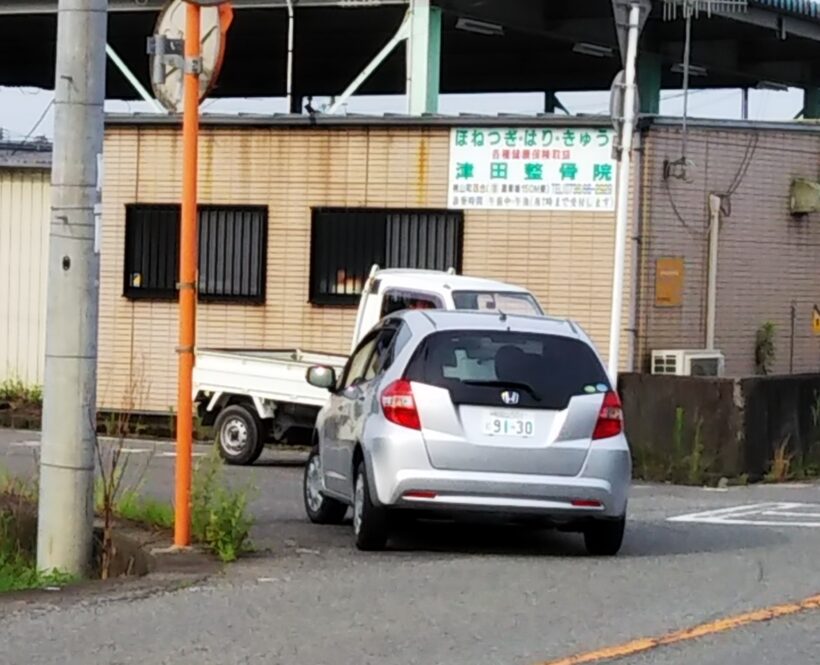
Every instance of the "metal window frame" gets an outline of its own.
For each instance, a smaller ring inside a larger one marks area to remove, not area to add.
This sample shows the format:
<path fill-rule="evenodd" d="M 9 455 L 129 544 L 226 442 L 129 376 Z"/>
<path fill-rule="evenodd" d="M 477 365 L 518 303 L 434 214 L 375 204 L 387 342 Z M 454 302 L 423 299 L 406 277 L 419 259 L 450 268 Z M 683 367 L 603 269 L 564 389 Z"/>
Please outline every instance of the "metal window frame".
<path fill-rule="evenodd" d="M 198 290 L 197 295 L 198 301 L 204 304 L 212 303 L 246 305 L 265 305 L 267 290 L 267 270 L 269 219 L 269 206 L 262 205 L 201 204 L 198 208 L 200 216 L 204 211 L 223 211 L 231 213 L 244 212 L 259 213 L 261 218 L 260 239 L 258 251 L 259 273 L 251 282 L 258 286 L 258 293 L 253 295 L 221 294 L 211 294 Z M 132 238 L 129 233 L 130 216 L 136 212 L 148 210 L 173 210 L 176 216 L 175 233 L 179 234 L 178 220 L 181 213 L 180 205 L 176 203 L 151 203 L 133 202 L 125 205 L 125 244 L 123 258 L 123 297 L 132 301 L 172 301 L 178 298 L 177 282 L 179 261 L 178 240 L 174 254 L 174 289 L 164 289 L 131 286 L 129 259 L 132 253 Z M 201 236 L 198 236 L 198 262 L 201 256 Z M 243 257 L 249 263 L 251 256 Z M 198 224 L 198 233 L 202 227 Z"/>
<path fill-rule="evenodd" d="M 442 270 L 454 267 L 457 272 L 461 272 L 463 257 L 465 216 L 462 210 L 431 208 L 368 207 L 358 206 L 350 207 L 338 206 L 317 206 L 311 208 L 310 255 L 308 301 L 312 306 L 339 307 L 353 307 L 358 305 L 362 292 L 354 294 L 335 294 L 319 291 L 317 284 L 319 277 L 317 273 L 320 249 L 320 243 L 318 218 L 322 215 L 351 215 L 374 214 L 381 215 L 385 230 L 385 246 L 383 251 L 384 261 L 372 260 L 368 262 L 368 268 L 375 263 L 386 269 L 392 267 L 386 260 L 389 253 L 387 245 L 388 240 L 387 227 L 390 216 L 395 215 L 439 216 L 456 219 L 456 228 L 454 240 L 454 256 L 452 261 L 445 259 L 446 266 Z"/>
<path fill-rule="evenodd" d="M 177 220 L 179 215 L 179 206 L 175 204 L 151 203 L 147 204 L 137 203 L 125 204 L 124 241 L 123 270 L 123 297 L 133 301 L 169 301 L 177 298 L 177 291 L 175 287 L 178 277 L 178 266 L 179 262 L 178 251 L 175 251 L 174 264 L 176 268 L 173 277 L 173 286 L 169 288 L 134 287 L 131 283 L 131 276 L 135 271 L 129 269 L 129 261 L 135 251 L 133 245 L 134 239 L 129 227 L 135 220 L 131 216 L 141 212 L 146 213 L 150 211 L 170 211 L 176 209 Z M 178 235 L 178 222 L 176 226 Z M 176 250 L 178 250 L 178 237 L 177 244 Z"/>
<path fill-rule="evenodd" d="M 234 205 L 208 204 L 198 206 L 199 215 L 206 211 L 224 211 L 232 213 L 261 213 L 260 243 L 258 260 L 259 264 L 259 274 L 255 282 L 258 287 L 258 293 L 254 295 L 232 294 L 212 294 L 198 288 L 198 301 L 204 303 L 265 305 L 266 300 L 267 278 L 267 264 L 269 217 L 269 209 L 267 205 Z M 198 235 L 198 260 L 201 255 L 202 236 Z M 202 231 L 201 218 L 198 218 L 198 234 Z M 198 274 L 201 280 L 205 271 L 199 269 Z M 250 262 L 251 256 L 243 257 L 243 262 Z"/>

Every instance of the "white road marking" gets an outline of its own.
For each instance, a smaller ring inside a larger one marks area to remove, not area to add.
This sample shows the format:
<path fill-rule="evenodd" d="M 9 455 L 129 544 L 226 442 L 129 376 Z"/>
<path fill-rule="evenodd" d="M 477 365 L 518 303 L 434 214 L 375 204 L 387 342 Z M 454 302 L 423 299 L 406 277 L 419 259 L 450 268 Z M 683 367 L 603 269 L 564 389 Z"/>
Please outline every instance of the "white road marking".
<path fill-rule="evenodd" d="M 752 513 L 758 510 L 777 505 L 770 503 L 761 503 L 757 504 L 749 504 L 695 513 L 669 518 L 668 521 L 689 521 L 704 518 L 715 518 L 726 515 L 749 512 Z"/>
<path fill-rule="evenodd" d="M 134 447 L 129 447 L 126 445 L 121 448 L 121 454 L 147 454 L 154 453 L 157 457 L 172 458 L 176 457 L 176 451 L 159 451 L 157 447 L 148 448 Z M 8 444 L 9 448 L 17 448 L 36 449 L 41 447 L 41 442 L 38 440 L 29 440 L 27 441 L 15 441 Z M 115 445 L 119 442 L 115 439 L 100 437 L 100 441 L 107 446 Z M 194 458 L 207 456 L 208 452 L 195 450 L 192 454 Z M 169 442 L 159 441 L 156 446 L 175 446 L 174 442 Z M 197 446 L 198 448 L 207 450 L 211 447 Z"/>
<path fill-rule="evenodd" d="M 175 452 L 161 452 L 157 454 L 158 457 L 167 458 L 175 458 L 178 454 Z M 194 457 L 202 457 L 206 456 L 206 453 L 202 452 L 193 452 L 192 455 Z"/>
<path fill-rule="evenodd" d="M 759 504 L 750 504 L 715 510 L 671 517 L 666 520 L 672 522 L 699 523 L 724 525 L 820 528 L 820 522 L 814 520 L 820 517 L 820 504 L 814 504 L 787 502 L 772 502 Z M 779 519 L 758 519 L 760 518 L 781 518 Z"/>
<path fill-rule="evenodd" d="M 760 514 L 767 516 L 795 517 L 800 518 L 810 517 L 813 518 L 820 518 L 820 513 L 814 512 L 809 512 L 803 513 L 799 512 L 777 511 L 766 511 Z"/>
<path fill-rule="evenodd" d="M 40 441 L 31 440 L 31 441 L 14 442 L 10 443 L 10 447 L 19 447 L 32 448 L 36 448 L 40 446 Z"/>
<path fill-rule="evenodd" d="M 27 441 L 11 442 L 8 447 L 15 448 L 19 448 L 36 449 L 41 447 L 41 441 L 30 440 L 32 441 Z M 121 454 L 145 454 L 154 452 L 155 448 L 139 448 L 123 446 L 120 450 Z M 108 445 L 109 442 L 104 442 Z"/>

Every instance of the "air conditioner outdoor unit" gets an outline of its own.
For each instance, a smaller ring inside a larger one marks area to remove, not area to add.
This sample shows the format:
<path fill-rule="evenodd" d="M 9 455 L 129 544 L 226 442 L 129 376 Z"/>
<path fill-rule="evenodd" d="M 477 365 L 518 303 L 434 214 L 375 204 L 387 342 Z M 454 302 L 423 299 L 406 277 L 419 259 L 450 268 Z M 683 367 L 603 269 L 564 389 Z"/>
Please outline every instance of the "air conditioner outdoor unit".
<path fill-rule="evenodd" d="M 651 373 L 659 375 L 696 376 L 722 376 L 724 372 L 724 356 L 720 351 L 698 350 L 678 350 L 656 350 L 652 352 L 652 362 Z"/>

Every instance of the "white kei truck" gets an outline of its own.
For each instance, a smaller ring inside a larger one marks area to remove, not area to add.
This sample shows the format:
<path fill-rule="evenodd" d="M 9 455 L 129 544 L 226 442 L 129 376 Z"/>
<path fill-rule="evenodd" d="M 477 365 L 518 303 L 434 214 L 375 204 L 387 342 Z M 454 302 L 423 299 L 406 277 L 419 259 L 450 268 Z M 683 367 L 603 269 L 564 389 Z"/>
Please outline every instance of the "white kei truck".
<path fill-rule="evenodd" d="M 328 398 L 327 391 L 310 385 L 306 379 L 307 368 L 317 365 L 334 367 L 339 375 L 347 361 L 346 356 L 293 349 L 269 350 L 204 348 L 197 350 L 194 372 L 194 397 L 201 424 L 213 427 L 221 456 L 228 464 L 251 465 L 257 460 L 266 444 L 279 442 L 311 444 L 316 416 Z M 363 287 L 351 342 L 351 352 L 363 337 L 384 317 L 394 312 L 411 308 L 425 308 L 500 311 L 505 313 L 540 316 L 544 313 L 537 299 L 527 289 L 497 281 L 458 275 L 452 270 L 380 269 L 375 265 Z"/>

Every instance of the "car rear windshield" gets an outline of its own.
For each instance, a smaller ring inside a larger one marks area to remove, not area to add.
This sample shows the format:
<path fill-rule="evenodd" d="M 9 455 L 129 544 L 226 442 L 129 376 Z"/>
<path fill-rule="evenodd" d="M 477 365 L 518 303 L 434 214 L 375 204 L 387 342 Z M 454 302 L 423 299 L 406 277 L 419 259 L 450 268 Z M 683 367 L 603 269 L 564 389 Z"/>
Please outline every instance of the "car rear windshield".
<path fill-rule="evenodd" d="M 527 293 L 513 292 L 469 291 L 454 291 L 453 296 L 455 308 L 459 310 L 488 311 L 498 311 L 513 315 L 539 316 L 543 314 L 542 310 L 533 296 Z"/>
<path fill-rule="evenodd" d="M 467 404 L 563 410 L 573 396 L 608 391 L 610 384 L 606 373 L 593 350 L 585 342 L 561 336 L 505 331 L 446 331 L 432 334 L 423 341 L 404 373 L 408 380 L 448 388 L 454 404 Z"/>

